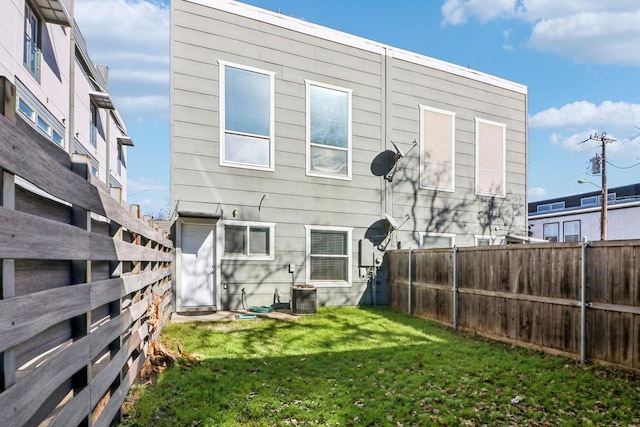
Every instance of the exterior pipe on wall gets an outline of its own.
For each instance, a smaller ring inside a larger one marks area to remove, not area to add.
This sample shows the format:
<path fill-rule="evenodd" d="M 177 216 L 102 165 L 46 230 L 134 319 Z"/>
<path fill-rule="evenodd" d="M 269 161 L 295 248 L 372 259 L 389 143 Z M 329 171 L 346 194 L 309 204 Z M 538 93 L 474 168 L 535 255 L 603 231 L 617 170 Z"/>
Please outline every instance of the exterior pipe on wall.
<path fill-rule="evenodd" d="M 581 244 L 581 317 L 580 340 L 580 363 L 585 363 L 587 359 L 586 351 L 587 339 L 587 333 L 586 329 L 587 323 L 587 279 L 586 281 L 587 273 L 586 269 L 587 267 L 587 259 L 586 261 L 588 243 L 585 236 Z"/>
<path fill-rule="evenodd" d="M 457 269 L 458 247 L 454 245 L 452 253 L 452 267 L 453 271 L 452 278 L 452 291 L 453 317 L 452 321 L 453 329 L 456 330 L 458 329 L 458 278 Z"/>
<path fill-rule="evenodd" d="M 408 273 L 408 314 L 411 315 L 412 313 L 412 248 L 409 248 Z"/>

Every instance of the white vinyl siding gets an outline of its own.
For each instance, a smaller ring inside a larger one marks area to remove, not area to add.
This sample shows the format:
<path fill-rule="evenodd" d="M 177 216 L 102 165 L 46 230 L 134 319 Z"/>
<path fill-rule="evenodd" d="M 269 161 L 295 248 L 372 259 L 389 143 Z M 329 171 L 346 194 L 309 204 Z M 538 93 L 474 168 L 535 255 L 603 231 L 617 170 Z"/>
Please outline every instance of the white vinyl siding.
<path fill-rule="evenodd" d="M 274 87 L 275 73 L 242 66 L 219 61 L 220 69 L 220 165 L 274 171 Z"/>
<path fill-rule="evenodd" d="M 424 106 L 420 106 L 420 188 L 448 191 L 455 191 L 455 113 Z"/>
<path fill-rule="evenodd" d="M 506 125 L 477 118 L 476 119 L 476 195 L 506 197 Z"/>
<path fill-rule="evenodd" d="M 306 81 L 306 129 L 307 151 L 307 174 L 317 176 L 341 179 L 351 179 L 352 174 L 351 159 L 352 147 L 351 138 L 352 94 L 351 90 L 310 81 Z"/>

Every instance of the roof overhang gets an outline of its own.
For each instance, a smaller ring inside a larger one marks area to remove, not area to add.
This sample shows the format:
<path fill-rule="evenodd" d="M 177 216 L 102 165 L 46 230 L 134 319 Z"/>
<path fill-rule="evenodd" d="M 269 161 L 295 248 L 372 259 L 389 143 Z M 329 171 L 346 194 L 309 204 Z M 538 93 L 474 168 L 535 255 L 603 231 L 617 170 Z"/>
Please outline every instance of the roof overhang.
<path fill-rule="evenodd" d="M 34 0 L 35 5 L 39 10 L 46 22 L 63 26 L 71 26 L 71 19 L 64 0 Z"/>
<path fill-rule="evenodd" d="M 103 92 L 93 91 L 89 93 L 91 101 L 99 108 L 111 110 L 115 110 L 115 105 L 113 101 L 108 92 Z"/>
<path fill-rule="evenodd" d="M 126 146 L 133 147 L 134 145 L 132 141 L 131 137 L 127 136 L 120 136 L 122 137 L 117 137 L 117 142 L 121 145 Z"/>
<path fill-rule="evenodd" d="M 220 214 L 203 212 L 179 210 L 175 213 L 177 213 L 178 217 L 187 218 L 213 219 L 218 220 L 222 218 Z"/>

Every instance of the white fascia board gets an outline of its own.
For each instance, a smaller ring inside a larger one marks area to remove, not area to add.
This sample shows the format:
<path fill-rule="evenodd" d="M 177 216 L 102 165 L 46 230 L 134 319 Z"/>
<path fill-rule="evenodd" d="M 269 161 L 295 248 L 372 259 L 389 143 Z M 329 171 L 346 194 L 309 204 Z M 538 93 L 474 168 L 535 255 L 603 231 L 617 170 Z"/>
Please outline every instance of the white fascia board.
<path fill-rule="evenodd" d="M 491 85 L 527 95 L 527 86 L 491 75 L 413 52 L 395 48 L 384 44 L 295 18 L 249 5 L 233 0 L 184 0 L 191 3 L 197 4 L 270 24 L 352 47 L 410 62 Z"/>

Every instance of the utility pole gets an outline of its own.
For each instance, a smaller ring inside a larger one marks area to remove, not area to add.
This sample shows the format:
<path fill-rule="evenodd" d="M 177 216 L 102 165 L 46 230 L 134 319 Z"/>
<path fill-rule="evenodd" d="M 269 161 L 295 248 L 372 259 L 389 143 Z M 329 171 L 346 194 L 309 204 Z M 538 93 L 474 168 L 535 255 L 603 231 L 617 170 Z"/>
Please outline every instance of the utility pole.
<path fill-rule="evenodd" d="M 605 131 L 600 134 L 596 134 L 590 135 L 588 139 L 582 142 L 585 142 L 591 140 L 598 141 L 601 147 L 601 157 L 600 161 L 601 173 L 601 177 L 602 201 L 601 208 L 600 229 L 601 233 L 600 238 L 602 241 L 607 240 L 607 214 L 608 196 L 606 170 L 606 144 L 617 141 L 614 139 L 607 136 Z"/>

